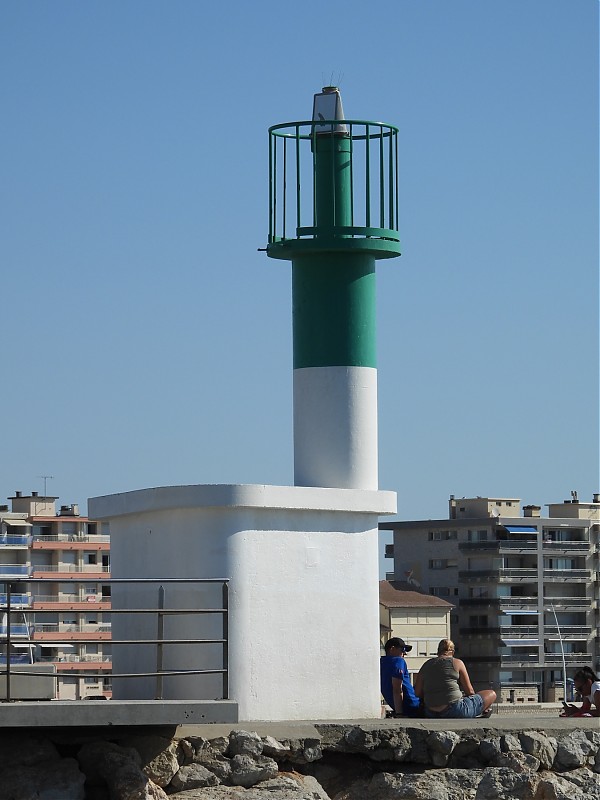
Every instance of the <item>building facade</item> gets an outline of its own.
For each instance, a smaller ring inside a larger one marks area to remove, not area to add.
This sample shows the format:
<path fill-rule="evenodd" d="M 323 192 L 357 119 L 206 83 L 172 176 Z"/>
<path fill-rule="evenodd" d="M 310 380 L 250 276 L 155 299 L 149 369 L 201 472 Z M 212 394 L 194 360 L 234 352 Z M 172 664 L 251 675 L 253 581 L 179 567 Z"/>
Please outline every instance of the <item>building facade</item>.
<path fill-rule="evenodd" d="M 63 506 L 56 512 L 56 498 L 16 492 L 10 499 L 12 506 L 0 506 L 0 612 L 2 619 L 0 630 L 0 664 L 6 664 L 9 657 L 11 665 L 46 664 L 57 671 L 57 699 L 79 699 L 91 696 L 111 697 L 111 598 L 110 577 L 110 541 L 107 527 L 80 514 L 77 505 Z M 11 609 L 10 629 L 7 621 L 8 601 Z"/>
<path fill-rule="evenodd" d="M 568 695 L 570 678 L 578 667 L 589 665 L 596 671 L 600 670 L 598 560 L 600 517 L 600 495 L 594 495 L 593 502 L 580 502 L 575 491 L 571 500 L 549 505 L 548 517 L 541 517 L 541 506 L 524 506 L 521 516 L 519 498 L 450 498 L 448 520 L 381 523 L 380 530 L 393 531 L 393 544 L 387 548 L 386 556 L 394 558 L 394 580 L 411 580 L 415 587 L 457 605 L 451 617 L 451 634 L 477 688 L 495 687 L 503 701 L 561 701 L 566 670 Z"/>
<path fill-rule="evenodd" d="M 436 655 L 439 641 L 450 636 L 450 615 L 453 608 L 452 604 L 440 598 L 416 591 L 407 583 L 384 580 L 379 582 L 379 591 L 381 642 L 382 648 L 389 638 L 400 637 L 413 648 L 405 657 L 409 671 L 413 677 L 428 659 Z"/>

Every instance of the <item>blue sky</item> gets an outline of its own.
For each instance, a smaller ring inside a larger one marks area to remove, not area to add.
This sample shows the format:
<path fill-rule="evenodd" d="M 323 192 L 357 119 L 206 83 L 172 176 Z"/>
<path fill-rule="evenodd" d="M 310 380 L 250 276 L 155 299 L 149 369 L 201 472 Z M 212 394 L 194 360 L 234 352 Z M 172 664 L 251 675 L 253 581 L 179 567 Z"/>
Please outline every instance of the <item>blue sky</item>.
<path fill-rule="evenodd" d="M 41 475 L 52 475 L 47 491 L 84 505 L 87 497 L 150 486 L 186 483 L 292 483 L 290 268 L 258 251 L 267 238 L 267 127 L 310 116 L 313 93 L 332 80 L 340 85 L 347 117 L 387 121 L 400 127 L 402 258 L 378 264 L 378 321 L 380 486 L 398 492 L 400 518 L 446 517 L 448 496 L 498 495 L 541 504 L 598 491 L 598 9 L 596 0 L 395 0 L 367 8 L 364 2 L 156 2 L 152 0 L 55 1 L 0 4 L 0 82 L 2 109 L 0 177 L 1 338 L 3 382 L 0 492 L 43 490 Z"/>

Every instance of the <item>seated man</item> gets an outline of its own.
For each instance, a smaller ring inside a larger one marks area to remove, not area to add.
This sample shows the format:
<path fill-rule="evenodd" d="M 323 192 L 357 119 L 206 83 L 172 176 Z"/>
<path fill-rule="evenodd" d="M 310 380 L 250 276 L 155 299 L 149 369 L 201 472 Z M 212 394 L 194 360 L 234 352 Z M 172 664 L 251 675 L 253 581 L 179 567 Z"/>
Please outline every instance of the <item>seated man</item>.
<path fill-rule="evenodd" d="M 385 656 L 380 657 L 381 692 L 386 702 L 391 708 L 394 716 L 409 716 L 414 717 L 419 715 L 420 702 L 413 689 L 404 655 L 411 650 L 412 646 L 406 644 L 401 638 L 393 637 L 385 643 Z"/>

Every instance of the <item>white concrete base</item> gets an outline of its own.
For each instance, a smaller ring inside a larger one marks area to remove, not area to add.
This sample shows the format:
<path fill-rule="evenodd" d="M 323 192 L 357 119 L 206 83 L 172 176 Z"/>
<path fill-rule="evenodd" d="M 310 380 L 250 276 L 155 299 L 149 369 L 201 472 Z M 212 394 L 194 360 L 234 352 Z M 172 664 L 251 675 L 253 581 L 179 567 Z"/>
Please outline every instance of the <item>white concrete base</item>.
<path fill-rule="evenodd" d="M 369 367 L 328 366 L 295 369 L 293 374 L 294 416 L 294 484 L 300 486 L 360 488 L 376 490 L 378 486 L 377 378 L 377 369 Z"/>
<path fill-rule="evenodd" d="M 110 521 L 112 575 L 116 578 L 230 578 L 229 640 L 230 698 L 238 703 L 240 720 L 282 720 L 360 718 L 379 718 L 378 515 L 396 512 L 396 496 L 394 492 L 296 487 L 218 485 L 210 486 L 162 487 L 89 500 L 89 516 Z M 165 677 L 163 696 L 167 699 L 214 699 L 219 685 L 199 676 Z M 156 664 L 156 648 L 144 645 L 133 652 L 133 645 L 113 646 L 114 672 L 153 671 Z M 198 645 L 172 646 L 165 655 L 165 668 L 211 668 L 217 655 Z M 169 621 L 167 637 L 212 638 L 219 634 L 215 619 L 178 617 Z M 155 637 L 156 621 L 142 622 L 140 616 L 113 615 L 113 634 L 116 639 Z M 140 585 L 129 591 L 117 585 L 113 591 L 113 607 L 155 607 L 157 591 Z M 149 699 L 154 697 L 155 679 L 114 679 L 113 688 L 115 699 Z M 178 589 L 166 586 L 166 606 L 181 608 L 201 607 L 216 599 L 193 587 Z"/>

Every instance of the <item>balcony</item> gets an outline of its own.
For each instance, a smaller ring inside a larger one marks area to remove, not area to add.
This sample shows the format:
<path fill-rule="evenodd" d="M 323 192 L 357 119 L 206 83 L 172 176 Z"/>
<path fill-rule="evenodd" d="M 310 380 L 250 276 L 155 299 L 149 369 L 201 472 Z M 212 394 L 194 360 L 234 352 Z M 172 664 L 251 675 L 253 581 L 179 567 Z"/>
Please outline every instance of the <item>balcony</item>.
<path fill-rule="evenodd" d="M 593 598 L 577 597 L 545 597 L 545 604 L 552 603 L 556 609 L 594 609 L 596 606 L 596 602 Z"/>
<path fill-rule="evenodd" d="M 512 553 L 519 552 L 535 552 L 537 549 L 537 540 L 518 541 L 502 540 L 495 540 L 493 541 L 469 542 L 463 542 L 459 543 L 459 550 L 462 552 L 486 552 L 495 553 L 508 552 Z"/>
<path fill-rule="evenodd" d="M 556 640 L 570 638 L 570 639 L 585 640 L 594 634 L 589 626 L 584 624 L 580 625 L 564 625 L 560 624 L 560 632 L 555 624 L 546 624 L 544 627 L 545 635 L 556 638 Z"/>
<path fill-rule="evenodd" d="M 14 624 L 14 623 L 10 625 L 10 633 L 11 637 L 14 636 L 25 637 L 29 637 L 30 633 L 30 627 L 26 624 Z M 5 638 L 8 633 L 8 625 L 0 625 L 0 637 Z"/>
<path fill-rule="evenodd" d="M 551 541 L 543 540 L 543 550 L 544 554 L 553 555 L 559 555 L 571 553 L 586 554 L 593 552 L 593 545 L 588 541 Z"/>
<path fill-rule="evenodd" d="M 32 600 L 31 606 L 33 610 L 54 610 L 84 611 L 95 610 L 99 611 L 111 609 L 111 598 L 98 595 L 83 595 L 79 596 L 60 594 L 62 595 L 36 595 Z"/>
<path fill-rule="evenodd" d="M 0 536 L 0 548 L 27 548 L 31 545 L 32 538 L 30 535 L 16 534 L 5 534 Z"/>
<path fill-rule="evenodd" d="M 71 579 L 78 580 L 83 575 L 90 579 L 96 576 L 98 580 L 110 577 L 110 567 L 94 564 L 92 565 L 88 564 L 80 567 L 70 564 L 54 565 L 46 565 L 36 564 L 31 566 L 31 574 L 33 578 L 38 578 L 60 576 L 64 580 L 63 576 L 67 576 Z"/>
<path fill-rule="evenodd" d="M 545 582 L 591 582 L 592 578 L 591 570 L 587 569 L 549 569 L 545 568 L 543 571 L 543 577 Z"/>
<path fill-rule="evenodd" d="M 31 662 L 30 656 L 27 654 L 15 654 L 10 655 L 10 664 L 13 665 L 26 664 L 30 664 Z M 0 655 L 0 665 L 7 665 L 7 655 Z"/>
<path fill-rule="evenodd" d="M 10 600 L 11 600 L 11 608 L 25 607 L 29 607 L 31 602 L 31 598 L 26 594 L 11 594 Z M 0 593 L 0 607 L 5 607 L 7 604 L 7 599 L 8 597 L 6 593 Z"/>
<path fill-rule="evenodd" d="M 459 571 L 458 576 L 461 581 L 468 582 L 480 582 L 487 581 L 500 583 L 525 581 L 535 583 L 537 582 L 537 569 L 533 568 L 497 568 L 499 569 Z"/>
<path fill-rule="evenodd" d="M 101 544 L 110 543 L 110 536 L 104 535 L 72 534 L 60 534 L 58 535 L 34 535 L 33 538 L 34 542 L 58 543 L 67 542 L 78 542 L 96 544 Z"/>
<path fill-rule="evenodd" d="M 502 610 L 506 610 L 511 613 L 515 613 L 519 611 L 537 611 L 538 603 L 538 598 L 535 596 L 524 596 L 520 597 L 500 597 L 499 604 Z"/>
<path fill-rule="evenodd" d="M 507 638 L 514 639 L 522 637 L 524 639 L 539 638 L 539 625 L 507 625 L 500 628 L 500 634 L 502 638 Z"/>
<path fill-rule="evenodd" d="M 4 577 L 28 577 L 30 574 L 30 569 L 29 565 L 23 564 L 0 564 L 0 579 Z"/>

